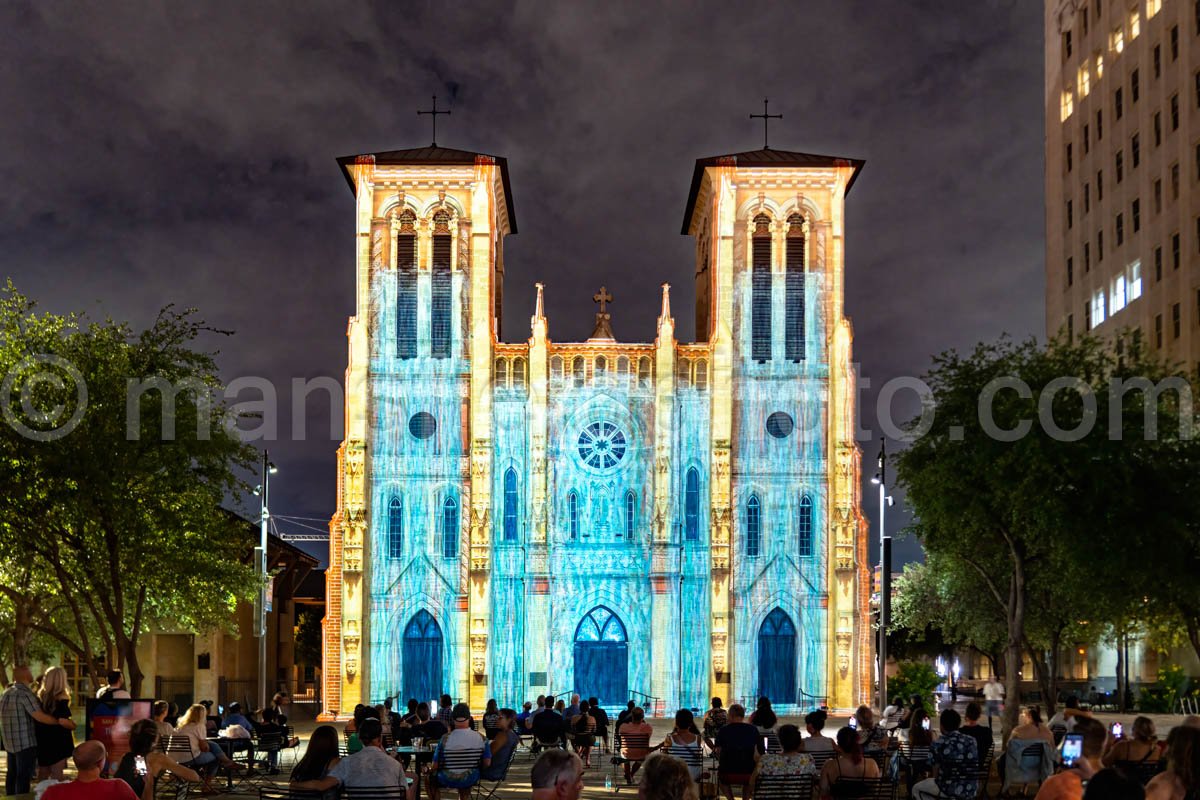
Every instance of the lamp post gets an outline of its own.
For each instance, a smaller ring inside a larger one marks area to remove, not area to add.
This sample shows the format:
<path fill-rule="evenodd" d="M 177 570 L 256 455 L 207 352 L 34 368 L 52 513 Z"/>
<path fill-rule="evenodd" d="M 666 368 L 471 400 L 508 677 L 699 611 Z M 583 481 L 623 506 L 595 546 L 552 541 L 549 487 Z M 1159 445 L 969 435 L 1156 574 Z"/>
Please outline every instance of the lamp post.
<path fill-rule="evenodd" d="M 871 481 L 879 487 L 880 573 L 879 625 L 877 650 L 878 654 L 879 686 L 879 709 L 885 709 L 888 703 L 887 690 L 887 633 L 890 615 L 891 561 L 891 537 L 886 534 L 885 518 L 886 508 L 892 504 L 893 498 L 887 494 L 886 483 L 886 439 L 881 436 L 878 460 L 878 471 Z"/>
<path fill-rule="evenodd" d="M 255 567 L 260 579 L 260 589 L 255 608 L 254 631 L 259 647 L 258 691 L 259 709 L 266 709 L 268 680 L 267 671 L 267 617 L 269 600 L 268 573 L 268 525 L 270 516 L 268 505 L 269 477 L 278 471 L 276 466 L 269 460 L 268 452 L 264 448 L 262 460 L 262 481 L 256 492 L 260 496 L 261 504 L 259 545 L 255 550 Z"/>

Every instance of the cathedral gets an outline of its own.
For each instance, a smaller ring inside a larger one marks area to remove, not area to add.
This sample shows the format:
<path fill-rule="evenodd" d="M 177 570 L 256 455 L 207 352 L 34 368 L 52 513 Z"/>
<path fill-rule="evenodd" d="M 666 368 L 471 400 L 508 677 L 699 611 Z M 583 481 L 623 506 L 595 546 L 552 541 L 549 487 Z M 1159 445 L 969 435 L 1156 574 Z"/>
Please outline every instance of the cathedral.
<path fill-rule="evenodd" d="M 608 289 L 599 287 L 594 332 L 585 342 L 555 342 L 542 295 L 574 288 L 539 282 L 527 340 L 501 342 L 506 237 L 518 229 L 506 159 L 435 146 L 344 157 L 338 161 L 355 199 L 355 314 L 349 319 L 344 441 L 338 452 L 338 504 L 331 522 L 323 674 L 326 715 L 348 715 L 356 704 L 450 695 L 480 710 L 491 697 L 512 708 L 539 694 L 596 696 L 609 708 L 634 698 L 654 716 L 707 706 L 711 696 L 748 704 L 765 695 L 785 714 L 817 707 L 849 709 L 868 698 L 872 676 L 866 524 L 860 508 L 860 454 L 854 438 L 856 389 L 851 326 L 843 312 L 844 202 L 863 161 L 770 149 L 697 160 L 681 226 L 695 243 L 696 342 L 677 342 L 668 283 L 662 285 L 661 314 L 644 342 L 619 341 L 610 322 Z"/>

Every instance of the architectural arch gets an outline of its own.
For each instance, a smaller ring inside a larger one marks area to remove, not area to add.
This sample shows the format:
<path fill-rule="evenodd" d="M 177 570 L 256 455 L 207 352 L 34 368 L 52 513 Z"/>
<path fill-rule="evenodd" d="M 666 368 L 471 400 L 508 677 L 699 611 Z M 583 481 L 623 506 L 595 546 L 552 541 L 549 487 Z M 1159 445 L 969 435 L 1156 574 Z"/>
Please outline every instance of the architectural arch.
<path fill-rule="evenodd" d="M 585 614 L 576 627 L 573 639 L 575 691 L 582 696 L 596 696 L 604 707 L 618 705 L 629 698 L 629 637 L 625 624 L 618 615 L 605 605 L 596 605 Z"/>
<path fill-rule="evenodd" d="M 758 697 L 767 697 L 774 703 L 788 705 L 797 703 L 796 673 L 797 669 L 797 628 L 791 617 L 778 606 L 767 614 L 758 627 L 757 648 L 758 679 L 757 690 Z"/>
<path fill-rule="evenodd" d="M 426 702 L 440 696 L 443 690 L 441 683 L 443 672 L 443 632 L 432 613 L 422 608 L 410 617 L 404 628 L 401 640 L 401 653 L 402 698 L 417 698 L 419 702 Z"/>

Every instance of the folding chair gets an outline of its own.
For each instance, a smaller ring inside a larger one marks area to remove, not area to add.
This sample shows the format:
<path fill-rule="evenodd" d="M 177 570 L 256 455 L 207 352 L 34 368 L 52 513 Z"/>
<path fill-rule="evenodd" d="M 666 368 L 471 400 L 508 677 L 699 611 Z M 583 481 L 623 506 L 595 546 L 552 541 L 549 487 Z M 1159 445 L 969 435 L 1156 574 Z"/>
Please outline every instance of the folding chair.
<path fill-rule="evenodd" d="M 479 782 L 473 787 L 473 800 L 492 800 L 500 787 L 506 781 L 508 772 L 516 758 L 517 749 L 515 746 L 510 753 L 509 759 L 505 764 L 499 778 L 492 780 L 481 778 Z M 490 786 L 485 786 L 485 784 L 490 784 Z"/>
<path fill-rule="evenodd" d="M 832 793 L 835 798 L 856 798 L 856 800 L 894 800 L 897 793 L 897 784 L 882 776 L 881 778 L 840 778 L 835 783 Z"/>
<path fill-rule="evenodd" d="M 1166 761 L 1157 759 L 1153 760 L 1145 759 L 1139 761 L 1133 760 L 1119 760 L 1114 763 L 1114 768 L 1130 779 L 1138 781 L 1143 786 L 1165 769 Z"/>
<path fill-rule="evenodd" d="M 813 788 L 813 775 L 759 775 L 753 788 L 753 794 L 754 800 L 794 800 L 811 797 Z"/>
<path fill-rule="evenodd" d="M 989 748 L 976 770 L 976 778 L 980 787 L 979 791 L 985 798 L 989 797 L 988 787 L 993 763 L 994 763 L 994 748 Z"/>
<path fill-rule="evenodd" d="M 645 760 L 646 756 L 631 758 L 621 754 L 624 749 L 647 751 L 650 745 L 650 734 L 632 734 L 622 735 L 618 734 L 614 743 L 614 753 L 611 759 L 613 766 L 614 778 L 618 777 L 616 773 L 618 766 L 623 767 L 627 765 L 640 764 Z M 614 779 L 614 791 L 619 791 L 622 782 Z M 626 785 L 633 785 L 630 779 Z"/>
<path fill-rule="evenodd" d="M 778 754 L 784 752 L 775 730 L 769 730 L 762 734 L 766 740 L 766 752 Z"/>
<path fill-rule="evenodd" d="M 154 796 L 155 800 L 186 800 L 190 787 L 189 783 L 169 774 L 161 774 L 155 779 Z"/>
<path fill-rule="evenodd" d="M 443 770 L 450 772 L 466 772 L 478 768 L 483 752 L 483 747 L 464 750 L 445 750 L 439 746 L 436 757 L 430 766 L 430 781 L 436 780 L 437 774 Z M 478 785 L 478 781 L 469 788 L 473 789 Z"/>
<path fill-rule="evenodd" d="M 403 800 L 405 796 L 405 788 L 397 786 L 388 786 L 384 787 L 342 787 L 342 797 L 351 800 Z"/>

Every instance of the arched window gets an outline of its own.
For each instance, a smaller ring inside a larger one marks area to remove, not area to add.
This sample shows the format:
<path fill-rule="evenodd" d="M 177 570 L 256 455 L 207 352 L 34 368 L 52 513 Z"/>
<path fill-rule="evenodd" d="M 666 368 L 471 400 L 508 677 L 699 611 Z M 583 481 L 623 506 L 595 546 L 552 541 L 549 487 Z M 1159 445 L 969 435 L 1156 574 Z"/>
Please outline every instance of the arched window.
<path fill-rule="evenodd" d="M 526 360 L 519 357 L 513 360 L 512 367 L 512 387 L 523 390 L 525 388 L 527 375 L 526 370 Z"/>
<path fill-rule="evenodd" d="M 813 545 L 813 504 L 811 498 L 805 494 L 801 499 L 799 509 L 798 534 L 799 556 L 811 556 Z"/>
<path fill-rule="evenodd" d="M 452 237 L 449 226 L 450 214 L 444 210 L 439 210 L 433 217 L 434 229 L 433 233 L 431 291 L 431 356 L 435 358 L 449 358 L 451 351 L 451 269 Z"/>
<path fill-rule="evenodd" d="M 685 511 L 684 515 L 685 523 L 684 533 L 686 541 L 699 541 L 699 477 L 697 469 L 693 467 L 687 470 L 685 478 Z"/>
<path fill-rule="evenodd" d="M 760 504 L 757 496 L 751 495 L 746 506 L 746 555 L 750 557 L 758 556 L 760 552 L 761 516 Z"/>
<path fill-rule="evenodd" d="M 771 359 L 771 258 L 772 244 L 769 217 L 763 213 L 754 218 L 754 228 L 752 236 L 752 287 L 751 356 L 755 361 L 764 362 Z"/>
<path fill-rule="evenodd" d="M 803 216 L 794 213 L 788 220 L 788 228 L 786 246 L 786 276 L 785 284 L 786 292 L 785 315 L 785 357 L 793 362 L 799 362 L 805 359 L 805 260 L 806 239 Z"/>
<path fill-rule="evenodd" d="M 638 380 L 642 387 L 650 387 L 652 378 L 652 366 L 651 359 L 647 356 L 640 357 L 638 368 Z"/>
<path fill-rule="evenodd" d="M 688 360 L 680 358 L 676 362 L 676 387 L 681 389 L 690 387 L 689 369 L 690 365 Z"/>
<path fill-rule="evenodd" d="M 631 542 L 634 537 L 634 533 L 636 509 L 636 499 L 633 491 L 627 491 L 625 497 L 625 538 Z"/>
<path fill-rule="evenodd" d="M 495 360 L 495 369 L 494 382 L 495 388 L 500 389 L 508 388 L 509 384 L 509 364 L 508 359 L 501 357 Z"/>
<path fill-rule="evenodd" d="M 400 359 L 414 358 L 417 354 L 417 272 L 415 216 L 411 210 L 406 210 L 399 217 L 400 228 L 397 238 L 397 354 Z"/>
<path fill-rule="evenodd" d="M 699 359 L 693 362 L 694 379 L 692 384 L 699 390 L 706 390 L 708 385 L 708 364 L 706 359 Z"/>
<path fill-rule="evenodd" d="M 388 547 L 388 557 L 394 559 L 400 559 L 403 555 L 403 511 L 401 502 L 399 498 L 393 497 L 389 504 L 387 521 Z"/>
<path fill-rule="evenodd" d="M 599 377 L 606 374 L 608 370 L 608 362 L 605 356 L 601 355 L 596 358 L 595 363 L 595 373 L 599 379 Z"/>
<path fill-rule="evenodd" d="M 578 502 L 578 495 L 573 489 L 568 493 L 568 518 L 569 536 L 572 541 L 577 541 L 579 537 Z"/>
<path fill-rule="evenodd" d="M 503 537 L 505 541 L 517 541 L 518 503 L 517 478 L 515 470 L 510 467 L 505 472 L 503 482 Z"/>
<path fill-rule="evenodd" d="M 453 497 L 447 497 L 443 504 L 442 511 L 442 553 L 444 558 L 456 558 L 458 553 L 459 525 L 458 507 Z"/>
<path fill-rule="evenodd" d="M 585 360 L 581 355 L 574 358 L 572 365 L 573 380 L 576 387 L 582 387 L 585 382 Z"/>
<path fill-rule="evenodd" d="M 553 356 L 550 360 L 550 369 L 552 378 L 561 379 L 564 375 L 564 369 L 563 358 L 560 356 Z"/>

